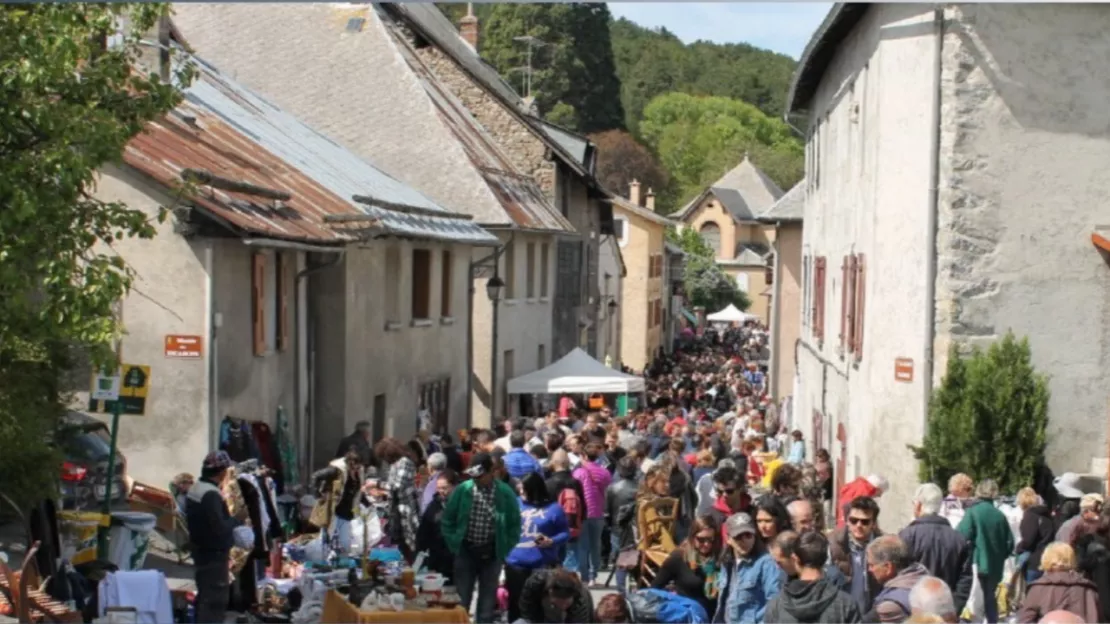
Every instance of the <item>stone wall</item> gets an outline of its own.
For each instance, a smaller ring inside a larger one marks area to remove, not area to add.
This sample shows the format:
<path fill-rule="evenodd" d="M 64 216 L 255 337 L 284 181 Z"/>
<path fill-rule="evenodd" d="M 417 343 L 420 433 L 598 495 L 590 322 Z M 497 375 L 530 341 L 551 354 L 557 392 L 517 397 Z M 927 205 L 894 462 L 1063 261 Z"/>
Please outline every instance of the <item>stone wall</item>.
<path fill-rule="evenodd" d="M 418 55 L 437 77 L 466 107 L 489 133 L 508 158 L 519 171 L 533 177 L 550 200 L 555 196 L 555 164 L 546 157 L 547 148 L 534 132 L 513 115 L 503 104 L 481 87 L 452 60 L 437 47 L 429 45 L 417 49 Z"/>

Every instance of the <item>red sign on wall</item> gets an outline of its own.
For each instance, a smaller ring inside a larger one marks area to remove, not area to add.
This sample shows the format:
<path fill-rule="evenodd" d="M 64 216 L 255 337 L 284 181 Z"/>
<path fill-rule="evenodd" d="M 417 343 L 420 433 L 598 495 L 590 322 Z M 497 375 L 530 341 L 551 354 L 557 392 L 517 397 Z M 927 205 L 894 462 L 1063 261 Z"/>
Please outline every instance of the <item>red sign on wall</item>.
<path fill-rule="evenodd" d="M 202 357 L 202 346 L 203 344 L 201 336 L 187 335 L 167 335 L 165 341 L 165 357 L 169 358 L 188 359 L 198 359 Z"/>
<path fill-rule="evenodd" d="M 909 383 L 913 381 L 914 373 L 914 362 L 912 358 L 906 358 L 896 358 L 894 374 L 896 381 Z"/>

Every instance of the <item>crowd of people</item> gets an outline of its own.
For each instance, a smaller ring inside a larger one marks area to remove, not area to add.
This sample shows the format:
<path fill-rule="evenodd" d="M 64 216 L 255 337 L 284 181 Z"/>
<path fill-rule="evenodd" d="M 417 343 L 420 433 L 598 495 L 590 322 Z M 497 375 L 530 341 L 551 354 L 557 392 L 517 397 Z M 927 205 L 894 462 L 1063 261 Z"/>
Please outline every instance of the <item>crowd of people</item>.
<path fill-rule="evenodd" d="M 1058 478 L 1051 493 L 1025 489 L 1017 493 L 1018 523 L 1000 512 L 995 482 L 955 474 L 945 492 L 936 484 L 921 484 L 913 497 L 913 521 L 896 533 L 880 530 L 881 499 L 889 484 L 879 475 L 862 476 L 840 487 L 834 500 L 832 467 L 827 449 L 816 448 L 811 462 L 802 432 L 789 430 L 767 392 L 766 333 L 756 324 L 717 333 L 711 331 L 669 354 L 660 353 L 645 374 L 647 404 L 619 416 L 609 407 L 582 411 L 569 396 L 543 417 L 507 419 L 497 430 L 474 429 L 433 436 L 425 428 L 408 444 L 389 437 L 372 444 L 367 422 L 341 443 L 337 459 L 315 476 L 320 497 L 316 505 L 330 510 L 330 523 L 314 517 L 342 546 L 350 544 L 350 524 L 360 506 L 378 502 L 387 521 L 389 539 L 409 561 L 426 552 L 426 567 L 447 577 L 467 606 L 476 598 L 476 622 L 632 622 L 646 619 L 636 608 L 647 598 L 676 601 L 683 622 L 958 622 L 963 614 L 992 623 L 1000 621 L 998 592 L 1015 560 L 1021 576 L 1020 594 L 1002 594 L 1016 622 L 1110 621 L 1110 518 L 1099 495 L 1080 492 L 1072 474 Z M 644 535 L 644 509 L 670 508 L 666 537 Z M 664 556 L 652 566 L 643 556 L 648 539 L 662 538 Z M 207 497 L 194 506 L 198 523 L 215 514 Z M 594 605 L 591 590 L 616 589 Z M 218 476 L 207 470 L 201 480 L 218 483 Z M 655 611 L 649 621 L 666 621 Z"/>

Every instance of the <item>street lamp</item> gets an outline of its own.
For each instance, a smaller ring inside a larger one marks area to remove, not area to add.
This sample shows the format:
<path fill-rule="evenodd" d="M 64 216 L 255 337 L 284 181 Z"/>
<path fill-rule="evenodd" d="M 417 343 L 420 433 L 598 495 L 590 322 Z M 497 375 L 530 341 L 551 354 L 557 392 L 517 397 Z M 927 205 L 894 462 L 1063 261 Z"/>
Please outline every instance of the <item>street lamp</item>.
<path fill-rule="evenodd" d="M 611 315 L 618 307 L 618 303 L 614 300 L 610 300 L 607 305 L 608 310 Z"/>
<path fill-rule="evenodd" d="M 502 291 L 505 286 L 504 282 L 499 276 L 495 275 L 487 281 L 486 288 L 488 296 L 491 302 L 496 303 L 500 300 Z"/>

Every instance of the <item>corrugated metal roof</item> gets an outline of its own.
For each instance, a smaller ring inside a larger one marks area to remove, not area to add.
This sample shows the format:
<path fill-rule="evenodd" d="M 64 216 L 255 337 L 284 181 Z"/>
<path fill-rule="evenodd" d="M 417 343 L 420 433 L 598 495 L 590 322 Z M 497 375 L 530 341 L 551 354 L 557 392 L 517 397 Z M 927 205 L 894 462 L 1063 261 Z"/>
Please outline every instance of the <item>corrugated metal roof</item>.
<path fill-rule="evenodd" d="M 280 239 L 341 243 L 354 238 L 349 228 L 336 228 L 324 222 L 328 216 L 364 214 L 377 220 L 377 231 L 402 236 L 495 245 L 497 239 L 473 222 L 462 220 L 417 191 L 397 181 L 257 95 L 221 75 L 214 67 L 195 57 L 199 77 L 186 91 L 184 101 L 173 114 L 153 124 L 129 144 L 124 156 L 127 163 L 168 186 L 178 184 L 185 169 L 204 170 L 222 178 L 288 193 L 291 197 L 279 205 L 252 194 L 209 188 L 194 200 L 213 215 L 246 232 Z M 368 196 L 383 202 L 383 206 L 368 206 L 353 201 L 353 195 Z M 417 208 L 417 213 L 388 209 L 389 205 Z M 425 212 L 444 212 L 443 219 Z"/>
<path fill-rule="evenodd" d="M 493 139 L 459 100 L 446 89 L 402 39 L 395 38 L 396 46 L 406 62 L 418 78 L 445 124 L 463 147 L 471 162 L 481 175 L 500 204 L 502 215 L 474 215 L 487 224 L 512 225 L 533 230 L 573 232 L 574 226 L 552 205 L 533 178 L 515 171 L 511 162 L 500 150 Z"/>

